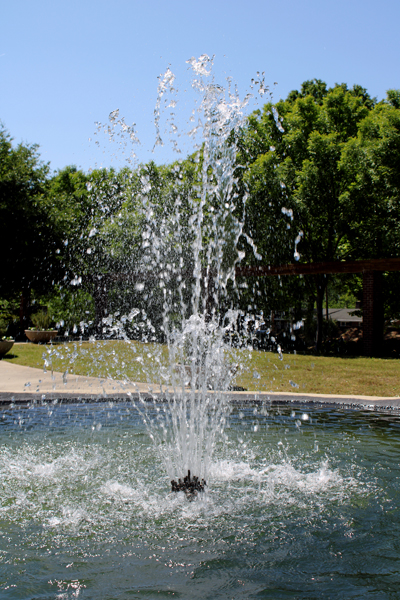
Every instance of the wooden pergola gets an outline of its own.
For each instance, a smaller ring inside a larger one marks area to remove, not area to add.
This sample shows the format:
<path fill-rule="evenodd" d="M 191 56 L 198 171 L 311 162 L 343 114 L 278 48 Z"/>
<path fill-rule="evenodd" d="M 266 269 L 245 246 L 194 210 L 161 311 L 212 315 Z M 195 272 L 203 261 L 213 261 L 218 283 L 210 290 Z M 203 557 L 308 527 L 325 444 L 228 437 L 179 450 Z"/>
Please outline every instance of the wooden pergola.
<path fill-rule="evenodd" d="M 299 263 L 277 266 L 268 266 L 264 265 L 236 267 L 236 277 L 258 277 L 299 275 L 310 276 L 320 274 L 363 273 L 363 338 L 364 354 L 368 356 L 379 356 L 381 352 L 384 320 L 383 316 L 382 285 L 382 272 L 400 271 L 400 258 L 389 258 L 387 259 L 373 259 L 352 261 L 311 263 Z M 157 281 L 159 277 L 152 269 L 147 272 L 140 271 L 123 275 L 109 274 L 101 278 L 97 277 L 98 284 L 94 293 L 96 312 L 96 323 L 100 326 L 102 319 L 106 313 L 107 301 L 107 290 L 111 281 L 122 280 L 132 283 L 136 281 Z M 210 308 L 214 305 L 213 290 L 209 287 L 207 295 L 207 304 Z M 179 272 L 180 277 L 188 279 L 193 277 L 193 272 Z M 207 277 L 205 269 L 203 277 Z"/>
<path fill-rule="evenodd" d="M 236 277 L 263 277 L 270 276 L 332 274 L 345 273 L 363 273 L 363 334 L 364 354 L 368 356 L 380 356 L 383 336 L 383 326 L 384 320 L 383 316 L 382 285 L 382 272 L 400 271 L 400 258 L 388 258 L 386 259 L 374 259 L 353 261 L 312 263 L 304 264 L 298 263 L 279 266 L 262 266 L 236 267 Z"/>

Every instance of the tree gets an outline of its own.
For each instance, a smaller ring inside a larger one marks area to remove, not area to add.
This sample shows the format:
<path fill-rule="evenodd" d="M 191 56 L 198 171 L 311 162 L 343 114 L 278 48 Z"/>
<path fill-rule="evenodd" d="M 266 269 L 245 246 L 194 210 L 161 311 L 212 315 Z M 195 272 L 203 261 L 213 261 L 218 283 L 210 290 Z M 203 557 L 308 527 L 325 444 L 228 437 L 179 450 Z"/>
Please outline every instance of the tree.
<path fill-rule="evenodd" d="M 342 153 L 340 168 L 347 180 L 347 197 L 358 208 L 359 219 L 352 222 L 352 253 L 355 258 L 387 258 L 400 256 L 400 90 L 388 90 L 386 100 L 376 104 L 359 126 L 357 136 L 348 141 Z M 387 318 L 400 318 L 400 298 L 398 292 L 400 285 L 400 273 L 389 273 L 382 280 L 385 313 Z"/>
<path fill-rule="evenodd" d="M 71 166 L 56 173 L 49 184 L 49 194 L 58 210 L 59 217 L 64 233 L 64 239 L 57 250 L 64 270 L 63 285 L 68 289 L 75 286 L 78 291 L 81 287 L 93 297 L 96 309 L 96 327 L 100 332 L 102 320 L 108 309 L 108 299 L 112 284 L 127 267 L 118 246 L 118 239 L 128 239 L 130 230 L 123 221 L 121 211 L 127 198 L 130 179 L 130 171 L 122 170 L 118 173 L 111 169 L 94 170 L 86 174 Z"/>
<path fill-rule="evenodd" d="M 188 225 L 193 212 L 194 184 L 199 182 L 195 174 L 197 165 L 192 159 L 166 166 L 158 166 L 151 162 L 133 171 L 125 169 L 119 172 L 103 169 L 84 174 L 71 166 L 57 173 L 52 179 L 49 187 L 53 201 L 59 208 L 65 234 L 63 242 L 58 250 L 64 269 L 64 286 L 83 288 L 94 298 L 96 309 L 96 330 L 101 334 L 103 318 L 111 312 L 129 312 L 133 306 L 145 310 L 152 322 L 161 326 L 164 296 L 161 284 L 166 284 L 168 294 L 179 295 L 177 289 L 185 271 L 193 271 L 188 250 L 193 242 L 193 233 Z"/>
<path fill-rule="evenodd" d="M 360 124 L 357 135 L 348 142 L 343 150 L 340 167 L 347 181 L 346 195 L 359 209 L 360 219 L 353 222 L 353 252 L 356 257 L 371 258 L 400 257 L 400 168 L 400 109 L 393 105 L 391 99 L 396 96 L 395 90 L 389 90 L 387 100 L 377 104 Z"/>
<path fill-rule="evenodd" d="M 250 191 L 247 207 L 247 227 L 265 261 L 271 264 L 284 264 L 294 259 L 309 263 L 342 260 L 350 256 L 352 250 L 351 241 L 352 223 L 361 220 L 361 208 L 348 193 L 348 178 L 341 165 L 341 159 L 346 144 L 357 136 L 359 126 L 376 104 L 362 87 L 356 86 L 349 90 L 344 83 L 329 89 L 319 79 L 303 83 L 301 92 L 295 91 L 290 93 L 287 100 L 265 105 L 262 111 L 257 111 L 251 115 L 240 145 L 241 153 L 239 160 L 246 166 L 244 181 Z M 324 275 L 314 275 L 312 292 L 315 297 L 317 306 L 317 333 L 316 348 L 320 349 L 322 341 L 323 303 L 327 279 Z"/>
<path fill-rule="evenodd" d="M 12 298 L 22 293 L 23 306 L 33 287 L 40 292 L 48 291 L 61 274 L 59 261 L 56 250 L 59 246 L 61 233 L 57 223 L 57 216 L 46 193 L 49 166 L 40 160 L 37 145 L 12 145 L 12 139 L 6 130 L 1 126 L 0 131 L 0 253 L 2 257 L 2 276 L 0 280 L 0 296 L 4 298 Z"/>

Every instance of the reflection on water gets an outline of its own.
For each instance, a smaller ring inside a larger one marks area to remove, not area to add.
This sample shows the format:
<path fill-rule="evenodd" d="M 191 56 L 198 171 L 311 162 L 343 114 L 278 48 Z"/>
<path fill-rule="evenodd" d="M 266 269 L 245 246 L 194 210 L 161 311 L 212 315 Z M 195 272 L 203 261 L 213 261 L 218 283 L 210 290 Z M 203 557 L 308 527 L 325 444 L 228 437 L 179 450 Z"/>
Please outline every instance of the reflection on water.
<path fill-rule="evenodd" d="M 364 597 L 395 598 L 399 588 L 399 463 L 400 423 L 396 418 L 330 410 L 307 411 L 294 409 L 266 410 L 254 405 L 234 408 L 210 466 L 208 492 L 190 504 L 182 494 L 172 494 L 161 456 L 153 448 L 134 404 L 102 404 L 57 406 L 4 410 L 0 414 L 0 514 L 1 598 L 138 598 L 142 597 L 245 598 L 359 598 Z"/>

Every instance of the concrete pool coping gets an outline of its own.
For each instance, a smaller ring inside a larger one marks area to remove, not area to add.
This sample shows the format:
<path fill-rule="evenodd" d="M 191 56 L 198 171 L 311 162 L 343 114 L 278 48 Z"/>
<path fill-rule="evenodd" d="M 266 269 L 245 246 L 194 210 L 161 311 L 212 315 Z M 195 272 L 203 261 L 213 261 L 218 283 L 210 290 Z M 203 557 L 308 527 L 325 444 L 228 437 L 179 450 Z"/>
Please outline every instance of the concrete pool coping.
<path fill-rule="evenodd" d="M 156 396 L 162 399 L 169 387 L 152 386 L 144 383 L 127 382 L 91 377 L 85 377 L 66 373 L 50 372 L 14 364 L 7 361 L 0 360 L 0 406 L 23 405 L 41 401 L 50 402 L 56 401 L 69 403 L 88 402 L 128 401 L 140 398 L 152 399 Z M 226 393 L 235 402 L 261 402 L 274 405 L 335 406 L 342 408 L 387 411 L 394 413 L 400 412 L 400 397 L 378 397 L 364 396 L 316 394 L 306 394 L 298 392 L 260 392 L 238 391 L 233 390 Z"/>

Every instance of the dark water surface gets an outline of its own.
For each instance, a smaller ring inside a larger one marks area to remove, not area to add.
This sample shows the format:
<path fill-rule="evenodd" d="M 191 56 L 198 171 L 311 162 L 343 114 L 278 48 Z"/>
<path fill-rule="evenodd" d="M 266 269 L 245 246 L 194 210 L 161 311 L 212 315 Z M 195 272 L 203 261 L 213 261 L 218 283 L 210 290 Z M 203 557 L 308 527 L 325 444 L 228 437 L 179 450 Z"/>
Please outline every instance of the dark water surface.
<path fill-rule="evenodd" d="M 134 405 L 113 403 L 5 409 L 0 412 L 0 598 L 18 600 L 70 599 L 197 598 L 207 599 L 354 598 L 400 598 L 400 420 L 394 416 L 327 409 L 309 411 L 289 408 L 265 410 L 259 407 L 234 408 L 209 470 L 208 492 L 191 504 L 180 494 L 171 494 L 159 449 L 153 447 Z"/>

